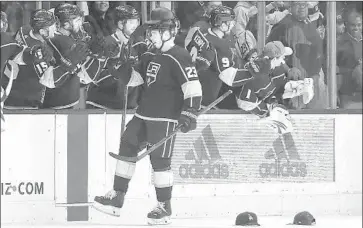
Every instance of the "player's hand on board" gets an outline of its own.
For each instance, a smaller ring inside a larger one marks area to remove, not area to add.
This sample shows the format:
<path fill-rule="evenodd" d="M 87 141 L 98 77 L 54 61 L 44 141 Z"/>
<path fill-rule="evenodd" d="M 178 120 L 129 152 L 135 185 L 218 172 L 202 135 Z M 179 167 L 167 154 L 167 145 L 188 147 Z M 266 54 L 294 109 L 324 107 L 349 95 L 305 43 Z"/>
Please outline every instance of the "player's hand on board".
<path fill-rule="evenodd" d="M 183 133 L 187 133 L 188 132 L 196 129 L 197 125 L 197 110 L 190 108 L 189 109 L 183 110 L 178 121 L 178 126 L 181 126 L 181 130 Z"/>

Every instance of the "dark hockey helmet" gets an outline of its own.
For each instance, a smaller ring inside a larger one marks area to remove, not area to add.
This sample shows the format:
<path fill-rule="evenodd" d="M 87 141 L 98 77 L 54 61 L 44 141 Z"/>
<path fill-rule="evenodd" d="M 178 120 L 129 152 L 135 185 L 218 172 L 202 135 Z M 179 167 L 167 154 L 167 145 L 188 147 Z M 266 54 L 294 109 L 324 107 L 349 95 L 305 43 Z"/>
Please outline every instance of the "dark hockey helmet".
<path fill-rule="evenodd" d="M 54 13 L 55 17 L 62 23 L 66 22 L 78 17 L 82 17 L 82 19 L 84 15 L 83 13 L 78 6 L 67 3 L 64 3 L 60 4 L 55 8 Z"/>
<path fill-rule="evenodd" d="M 172 11 L 166 8 L 162 7 L 152 10 L 151 13 L 150 20 L 145 22 L 151 29 L 171 30 L 174 30 L 175 28 L 179 28 L 179 22 Z"/>
<path fill-rule="evenodd" d="M 235 14 L 232 8 L 231 8 L 224 6 L 218 6 L 211 11 L 210 16 L 210 22 L 213 27 L 217 27 L 221 25 L 223 24 L 221 23 L 232 21 L 235 19 Z"/>
<path fill-rule="evenodd" d="M 114 14 L 115 16 L 115 20 L 116 22 L 129 19 L 140 19 L 140 15 L 138 11 L 133 7 L 128 5 L 122 5 L 124 6 L 119 6 L 115 8 Z"/>
<path fill-rule="evenodd" d="M 30 24 L 33 29 L 37 30 L 48 27 L 56 23 L 56 20 L 53 14 L 53 13 L 50 12 L 44 9 L 40 9 L 32 12 L 30 20 Z"/>

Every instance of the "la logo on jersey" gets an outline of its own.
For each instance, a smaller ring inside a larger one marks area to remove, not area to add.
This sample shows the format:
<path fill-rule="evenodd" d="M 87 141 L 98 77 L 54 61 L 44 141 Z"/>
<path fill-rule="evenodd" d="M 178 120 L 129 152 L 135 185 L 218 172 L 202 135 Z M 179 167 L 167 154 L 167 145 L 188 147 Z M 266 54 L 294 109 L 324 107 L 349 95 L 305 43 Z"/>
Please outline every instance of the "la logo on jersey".
<path fill-rule="evenodd" d="M 156 77 L 160 69 L 161 65 L 157 63 L 151 61 L 148 65 L 146 73 L 147 78 L 147 82 L 148 86 L 149 86 L 156 81 Z"/>

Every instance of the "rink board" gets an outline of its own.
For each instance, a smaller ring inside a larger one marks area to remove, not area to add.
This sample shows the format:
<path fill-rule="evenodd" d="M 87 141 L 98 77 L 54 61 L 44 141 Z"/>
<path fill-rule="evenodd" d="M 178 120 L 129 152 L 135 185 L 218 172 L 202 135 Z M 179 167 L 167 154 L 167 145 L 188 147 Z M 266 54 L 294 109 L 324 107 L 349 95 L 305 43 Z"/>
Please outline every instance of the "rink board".
<path fill-rule="evenodd" d="M 212 115 L 206 115 L 198 119 L 198 128 L 193 132 L 186 134 L 178 134 L 176 140 L 173 161 L 173 169 L 175 176 L 175 183 L 180 184 L 234 183 L 285 182 L 332 182 L 334 178 L 334 118 L 313 118 L 302 115 L 294 116 L 293 121 L 295 132 L 281 136 L 273 132 L 271 128 L 262 123 L 258 122 L 256 118 L 252 116 L 228 115 L 224 116 Z"/>
<path fill-rule="evenodd" d="M 177 135 L 172 167 L 176 183 L 173 193 L 174 216 L 177 218 L 226 216 L 245 210 L 251 210 L 263 215 L 289 215 L 301 210 L 311 210 L 317 213 L 328 214 L 354 214 L 361 213 L 362 174 L 361 155 L 362 120 L 360 115 L 292 115 L 295 131 L 287 137 L 279 137 L 268 127 L 258 122 L 253 116 L 238 114 L 211 114 L 202 116 L 198 121 L 198 128 L 190 133 Z M 108 152 L 118 150 L 121 115 L 115 114 L 92 114 L 78 113 L 69 115 L 62 114 L 22 115 L 7 115 L 8 129 L 1 135 L 2 207 L 1 218 L 3 222 L 15 222 L 32 221 L 38 223 L 53 221 L 82 221 L 101 222 L 108 221 L 109 217 L 102 215 L 86 205 L 77 206 L 77 203 L 90 203 L 95 195 L 102 195 L 112 188 L 116 161 L 108 156 Z M 134 177 L 131 182 L 125 206 L 124 218 L 137 214 L 145 215 L 155 202 L 155 194 L 150 163 L 147 157 L 138 163 Z M 186 174 L 181 167 L 190 167 Z M 127 115 L 128 122 L 133 115 Z"/>

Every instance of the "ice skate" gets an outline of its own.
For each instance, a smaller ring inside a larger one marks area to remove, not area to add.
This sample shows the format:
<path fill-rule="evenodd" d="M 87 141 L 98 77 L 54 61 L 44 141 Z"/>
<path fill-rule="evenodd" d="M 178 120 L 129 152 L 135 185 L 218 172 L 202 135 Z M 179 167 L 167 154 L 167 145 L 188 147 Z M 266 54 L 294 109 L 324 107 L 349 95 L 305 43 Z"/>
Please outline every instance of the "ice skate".
<path fill-rule="evenodd" d="M 123 205 L 124 201 L 125 193 L 118 191 L 111 190 L 104 196 L 97 196 L 94 198 L 94 202 L 93 207 L 97 210 L 104 213 L 114 216 L 119 217 L 120 215 L 120 211 Z"/>
<path fill-rule="evenodd" d="M 149 225 L 166 225 L 171 223 L 171 213 L 172 213 L 171 209 L 171 205 L 170 201 L 165 201 L 167 202 L 158 202 L 158 205 L 150 212 L 149 212 L 147 216 Z"/>

